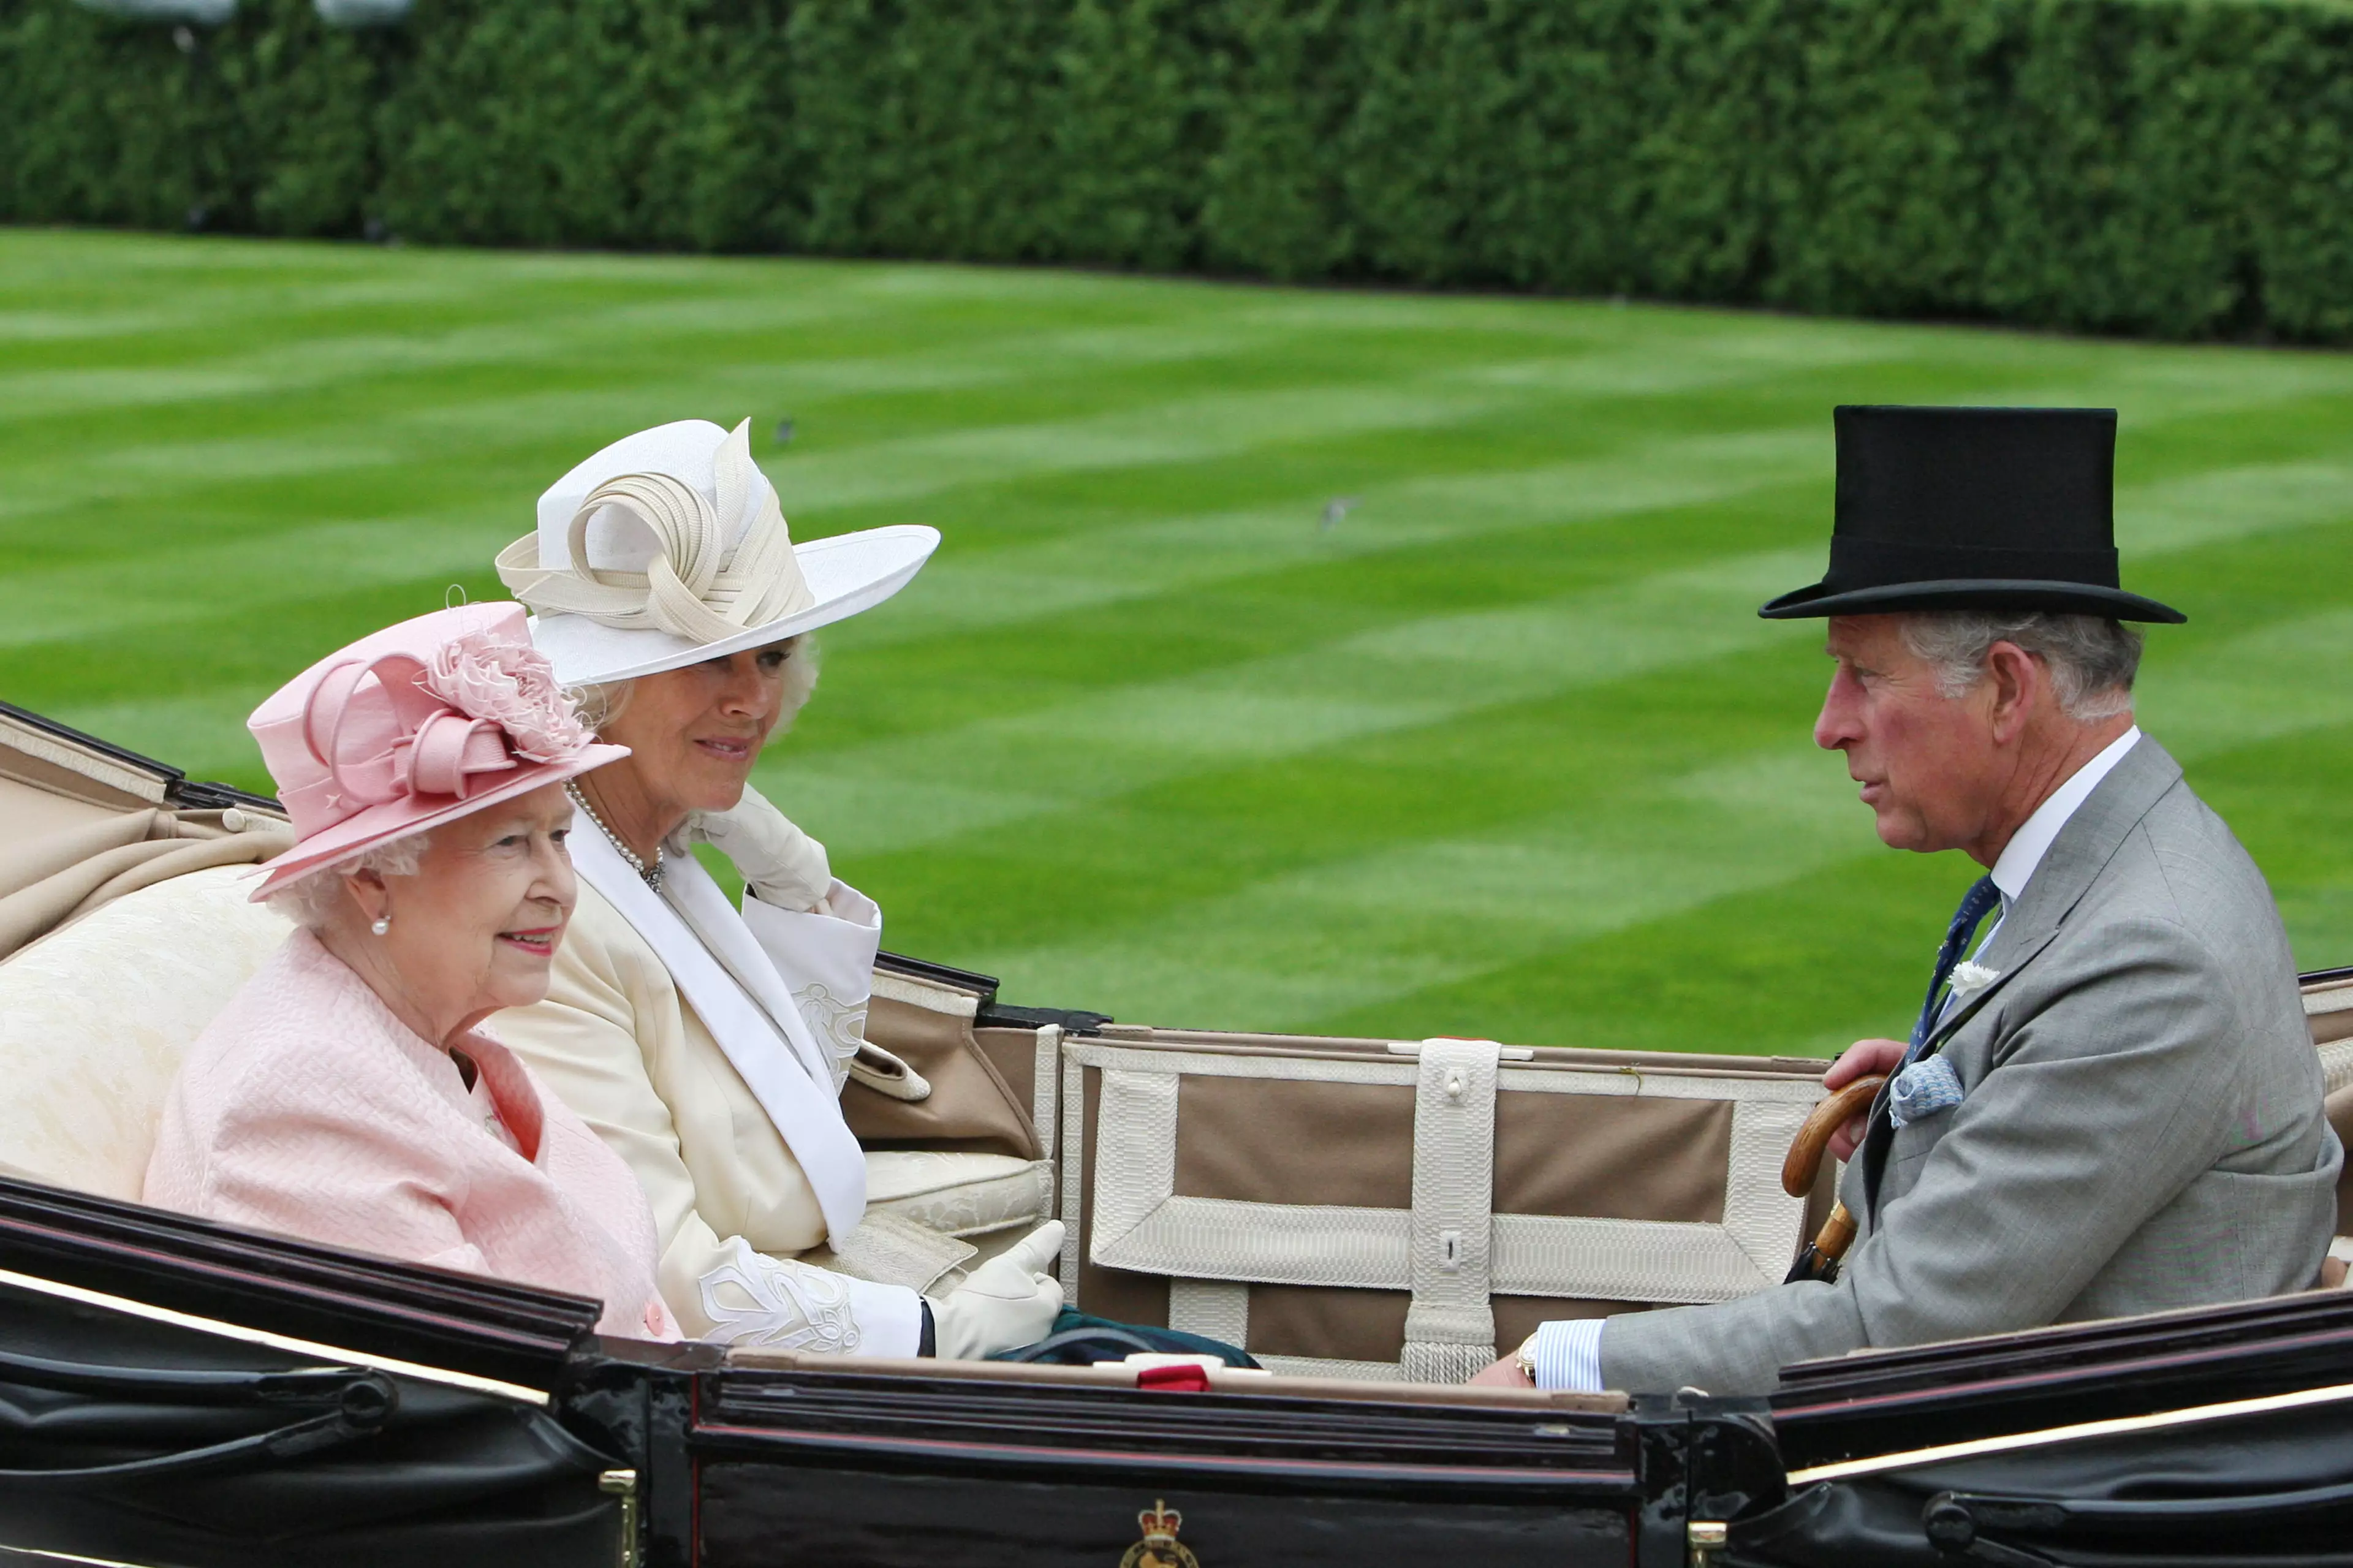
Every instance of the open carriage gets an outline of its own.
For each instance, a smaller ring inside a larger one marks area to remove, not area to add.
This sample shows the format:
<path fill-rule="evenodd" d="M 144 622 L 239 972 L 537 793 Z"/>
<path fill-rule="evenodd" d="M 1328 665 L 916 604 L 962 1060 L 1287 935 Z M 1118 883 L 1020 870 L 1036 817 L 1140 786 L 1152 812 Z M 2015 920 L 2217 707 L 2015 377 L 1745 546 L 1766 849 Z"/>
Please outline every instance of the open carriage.
<path fill-rule="evenodd" d="M 829 1359 L 599 1339 L 592 1303 L 193 1221 L 136 1203 L 155 1115 L 181 1049 L 286 932 L 238 881 L 278 833 L 273 807 L 13 710 L 0 711 L 0 1557 L 180 1565 L 300 1563 L 990 1563 L 1150 1568 L 1463 1558 L 1483 1563 L 2353 1562 L 2353 1295 L 2334 1290 L 1792 1367 L 1771 1400 L 1472 1390 L 1461 1380 L 1546 1319 L 1725 1299 L 1776 1284 L 1829 1203 L 1781 1191 L 1782 1155 L 1820 1090 L 1820 1061 L 1176 1031 L 1001 1002 L 986 976 L 886 957 L 867 1028 L 921 1083 L 846 1090 L 878 1211 L 982 1248 L 1053 1215 L 1068 1222 L 1063 1282 L 1082 1310 L 1245 1344 L 1266 1373 Z M 2333 1090 L 2353 1081 L 2353 973 L 2307 976 L 2306 1005 Z"/>

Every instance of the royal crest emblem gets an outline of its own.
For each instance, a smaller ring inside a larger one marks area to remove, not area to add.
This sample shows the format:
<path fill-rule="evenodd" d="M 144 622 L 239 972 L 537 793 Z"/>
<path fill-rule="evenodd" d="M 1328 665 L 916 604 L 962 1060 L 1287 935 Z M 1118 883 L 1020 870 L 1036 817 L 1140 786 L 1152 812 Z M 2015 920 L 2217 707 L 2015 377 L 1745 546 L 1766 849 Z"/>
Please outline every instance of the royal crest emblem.
<path fill-rule="evenodd" d="M 1183 1519 L 1181 1513 L 1167 1507 L 1163 1500 L 1156 1500 L 1153 1509 L 1141 1511 L 1137 1517 L 1145 1537 L 1125 1552 L 1118 1568 L 1200 1568 L 1195 1554 L 1176 1539 Z"/>

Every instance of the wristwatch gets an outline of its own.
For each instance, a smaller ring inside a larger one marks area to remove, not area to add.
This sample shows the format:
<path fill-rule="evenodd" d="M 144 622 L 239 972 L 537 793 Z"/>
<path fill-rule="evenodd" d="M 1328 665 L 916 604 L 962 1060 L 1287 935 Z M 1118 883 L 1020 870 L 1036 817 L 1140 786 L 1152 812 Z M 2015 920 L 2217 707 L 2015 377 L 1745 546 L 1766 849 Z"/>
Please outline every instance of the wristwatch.
<path fill-rule="evenodd" d="M 1519 1346 L 1515 1355 L 1515 1363 L 1520 1373 L 1533 1385 L 1536 1381 L 1535 1354 L 1537 1334 L 1532 1332 Z"/>

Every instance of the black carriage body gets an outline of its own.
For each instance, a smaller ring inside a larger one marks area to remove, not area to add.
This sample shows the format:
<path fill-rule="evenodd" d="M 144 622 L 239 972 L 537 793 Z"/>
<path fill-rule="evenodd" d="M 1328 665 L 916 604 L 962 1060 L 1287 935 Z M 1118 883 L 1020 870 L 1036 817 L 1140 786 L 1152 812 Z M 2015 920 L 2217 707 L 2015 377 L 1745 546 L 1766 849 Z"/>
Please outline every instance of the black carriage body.
<path fill-rule="evenodd" d="M 1043 1370 L 770 1364 L 699 1346 L 598 1340 L 593 1303 L 265 1237 L 28 1184 L 0 1184 L 0 1548 L 175 1568 L 432 1562 L 441 1568 L 645 1564 L 1115 1564 L 1144 1538 L 1139 1513 L 1163 1510 L 1181 1521 L 1176 1537 L 1198 1563 L 1345 1563 L 1400 1549 L 1502 1564 L 1626 1564 L 1645 1528 L 1681 1554 L 1680 1513 L 1645 1488 L 1645 1419 L 1626 1414 L 1114 1387 Z"/>
<path fill-rule="evenodd" d="M 1546 1410 L 1366 1389 L 1356 1398 L 1250 1392 L 1160 1392 L 1032 1369 L 803 1361 L 597 1339 L 590 1302 L 273 1239 L 32 1184 L 0 1181 L 0 1558 L 28 1552 L 171 1568 L 434 1563 L 437 1568 L 971 1563 L 1029 1567 L 1352 1563 L 1396 1557 L 1499 1564 L 2353 1563 L 2353 1301 L 2337 1292 L 1794 1367 L 1772 1402 L 1645 1398 L 1616 1410 Z M 1141 1555 L 1146 1512 L 1173 1518 L 1182 1554 Z"/>

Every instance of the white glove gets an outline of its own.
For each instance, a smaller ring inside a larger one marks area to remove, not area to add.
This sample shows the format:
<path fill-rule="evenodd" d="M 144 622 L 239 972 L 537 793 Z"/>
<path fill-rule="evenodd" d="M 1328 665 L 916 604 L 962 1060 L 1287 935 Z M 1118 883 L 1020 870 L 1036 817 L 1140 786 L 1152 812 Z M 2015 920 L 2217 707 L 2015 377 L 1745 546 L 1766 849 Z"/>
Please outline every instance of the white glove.
<path fill-rule="evenodd" d="M 690 814 L 681 831 L 686 842 L 708 842 L 726 855 L 763 902 L 801 913 L 820 910 L 833 881 L 825 847 L 800 829 L 748 784 L 737 804 L 724 812 Z"/>
<path fill-rule="evenodd" d="M 1063 1247 L 1064 1226 L 1050 1220 L 1011 1248 L 974 1269 L 960 1288 L 944 1299 L 931 1298 L 936 1354 L 940 1359 L 977 1360 L 997 1352 L 1031 1344 L 1045 1337 L 1063 1305 L 1060 1282 L 1048 1271 Z"/>

